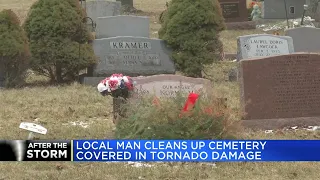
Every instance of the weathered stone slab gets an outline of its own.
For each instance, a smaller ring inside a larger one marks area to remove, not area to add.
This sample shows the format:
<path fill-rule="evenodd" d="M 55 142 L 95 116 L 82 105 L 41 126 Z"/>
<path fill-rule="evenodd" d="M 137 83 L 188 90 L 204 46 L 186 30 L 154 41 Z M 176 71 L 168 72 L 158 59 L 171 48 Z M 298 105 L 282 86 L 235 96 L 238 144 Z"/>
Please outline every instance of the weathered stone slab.
<path fill-rule="evenodd" d="M 144 37 L 149 38 L 149 28 L 150 22 L 149 17 L 139 16 L 123 15 L 119 16 L 98 17 L 97 20 L 97 27 L 96 31 L 97 33 L 96 35 L 97 39 L 104 38 L 114 37 L 119 36 L 129 36 Z"/>
<path fill-rule="evenodd" d="M 294 52 L 294 50 L 293 41 L 291 37 L 287 36 L 280 36 L 265 34 L 256 34 L 258 35 L 253 35 L 239 36 L 237 40 L 238 49 L 237 58 L 238 61 L 244 59 L 248 59 L 252 58 L 263 57 L 279 55 L 289 54 Z"/>
<path fill-rule="evenodd" d="M 153 75 L 155 76 L 138 77 L 134 78 L 137 84 L 135 86 L 135 94 L 139 96 L 150 95 L 156 95 L 157 97 L 164 98 L 176 97 L 178 92 L 179 93 L 184 94 L 188 94 L 192 92 L 205 92 L 207 88 L 210 88 L 211 84 L 209 80 L 201 78 L 195 78 L 187 77 L 179 75 Z"/>
<path fill-rule="evenodd" d="M 284 2 L 285 1 L 273 0 L 267 0 L 262 2 L 264 2 L 263 8 L 264 16 L 265 19 L 287 19 L 285 18 L 292 19 L 301 18 L 304 10 L 304 9 L 303 5 L 307 2 L 304 0 L 288 0 Z M 287 8 L 287 12 L 286 14 L 286 10 Z"/>
<path fill-rule="evenodd" d="M 93 48 L 96 56 L 98 57 L 99 61 L 95 68 L 93 72 L 94 76 L 109 76 L 115 73 L 121 73 L 130 76 L 150 75 L 161 74 L 175 74 L 175 67 L 173 62 L 170 57 L 172 51 L 166 47 L 165 41 L 158 39 L 152 39 L 140 37 L 114 37 L 112 38 L 96 39 L 93 43 Z"/>
<path fill-rule="evenodd" d="M 232 0 L 219 0 L 220 6 L 221 6 L 222 14 L 225 19 L 226 22 L 239 22 L 248 21 L 248 11 L 246 5 L 246 0 L 240 0 L 236 1 Z"/>
<path fill-rule="evenodd" d="M 88 1 L 82 2 L 82 6 L 86 9 L 87 16 L 91 18 L 95 22 L 97 22 L 97 18 L 100 17 L 112 16 L 116 16 L 121 14 L 120 9 L 121 11 L 121 2 L 117 2 L 101 0 L 96 0 L 94 1 Z M 91 23 L 89 20 L 88 23 Z"/>
<path fill-rule="evenodd" d="M 289 29 L 285 31 L 286 36 L 288 36 L 292 37 L 295 50 L 295 52 L 320 52 L 320 28 L 306 27 L 297 27 L 299 28 Z"/>
<path fill-rule="evenodd" d="M 293 54 L 253 59 L 247 59 L 240 61 L 240 74 L 241 106 L 246 114 L 244 120 L 269 119 L 305 117 L 320 117 L 320 70 L 320 54 L 298 53 Z"/>

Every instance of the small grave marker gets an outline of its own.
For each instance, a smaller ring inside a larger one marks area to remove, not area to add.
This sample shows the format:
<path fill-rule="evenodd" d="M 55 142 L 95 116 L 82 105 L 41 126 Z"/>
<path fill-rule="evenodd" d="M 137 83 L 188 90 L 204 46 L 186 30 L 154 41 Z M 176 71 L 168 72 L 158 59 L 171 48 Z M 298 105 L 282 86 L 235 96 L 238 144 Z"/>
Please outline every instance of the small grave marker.
<path fill-rule="evenodd" d="M 26 122 L 22 122 L 19 127 L 19 128 L 30 131 L 29 135 L 28 136 L 28 140 L 34 139 L 33 138 L 34 133 L 37 133 L 45 135 L 47 133 L 47 129 L 40 125 L 32 123 Z"/>

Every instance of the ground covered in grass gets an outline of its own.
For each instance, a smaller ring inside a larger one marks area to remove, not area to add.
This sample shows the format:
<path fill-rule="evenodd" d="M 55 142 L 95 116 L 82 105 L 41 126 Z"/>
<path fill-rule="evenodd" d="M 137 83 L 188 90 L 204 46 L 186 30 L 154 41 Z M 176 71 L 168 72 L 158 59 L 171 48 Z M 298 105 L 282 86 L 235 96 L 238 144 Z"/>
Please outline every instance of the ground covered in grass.
<path fill-rule="evenodd" d="M 0 91 L 0 135 L 1 139 L 25 139 L 29 133 L 18 128 L 22 121 L 34 122 L 45 126 L 48 130 L 48 134 L 44 136 L 39 135 L 37 138 L 44 139 L 102 139 L 113 138 L 114 126 L 111 119 L 112 117 L 111 98 L 101 96 L 94 87 L 88 87 L 77 84 L 65 86 L 48 86 L 40 85 L 43 78 L 35 75 L 30 75 L 29 80 L 29 86 L 22 89 Z M 196 180 L 205 179 L 224 179 L 228 180 L 237 179 L 259 179 L 263 180 L 272 179 L 317 179 L 320 168 L 317 163 L 217 163 L 215 167 L 211 164 L 189 163 L 153 163 L 145 167 L 136 167 L 138 164 L 118 163 L 67 163 L 45 162 L 26 162 L 0 163 L 0 179 L 24 179 L 28 180 L 37 179 L 108 179 L 112 180 L 135 179 L 147 179 L 149 180 L 164 179 L 168 180 L 179 179 L 183 180 L 188 179 Z M 235 83 L 226 82 L 223 75 L 225 70 L 230 68 L 230 64 L 220 63 L 207 68 L 212 69 L 211 74 L 215 74 L 218 76 L 213 77 L 214 85 L 214 90 L 219 94 L 228 98 L 228 105 L 235 109 L 239 108 L 238 90 L 238 85 Z M 241 133 L 241 138 L 250 139 L 320 139 L 320 133 L 315 131 L 299 130 L 279 130 L 272 133 L 256 132 L 246 130 Z M 37 86 L 33 84 L 37 81 Z"/>
<path fill-rule="evenodd" d="M 112 101 L 110 97 L 102 97 L 94 87 L 88 87 L 77 84 L 62 86 L 47 86 L 44 78 L 31 73 L 28 79 L 28 86 L 22 89 L 6 90 L 0 90 L 0 139 L 24 139 L 29 135 L 26 131 L 19 129 L 19 124 L 24 121 L 39 123 L 48 129 L 48 135 L 36 137 L 42 139 L 102 139 L 113 138 L 115 128 L 112 122 Z M 318 163 L 306 162 L 284 163 L 217 163 L 215 167 L 211 164 L 191 163 L 153 163 L 146 167 L 136 167 L 138 164 L 118 163 L 68 163 L 46 162 L 14 162 L 0 164 L 0 180 L 21 179 L 27 180 L 40 179 L 46 180 L 61 179 L 104 179 L 113 180 L 136 179 L 156 180 L 160 179 L 167 180 L 184 180 L 188 179 L 195 180 L 212 180 L 216 179 L 223 180 L 234 180 L 245 179 L 249 180 L 300 179 L 319 179 L 318 174 L 320 167 Z M 229 61 L 212 65 L 206 68 L 207 77 L 213 81 L 213 90 L 220 96 L 228 98 L 228 106 L 239 111 L 239 87 L 237 83 L 227 82 L 227 71 L 235 65 Z M 241 132 L 241 138 L 250 139 L 320 139 L 320 133 L 316 131 L 300 130 L 279 130 L 272 133 L 245 131 Z M 157 32 L 160 26 L 157 20 L 161 11 L 165 9 L 165 0 L 134 0 L 135 7 L 143 11 L 141 15 L 150 16 L 151 20 L 150 35 L 157 38 Z M 13 9 L 19 16 L 23 22 L 30 6 L 36 0 L 0 0 L 0 9 Z M 253 31 L 225 31 L 220 35 L 226 52 L 236 52 L 236 36 L 262 32 L 258 30 Z"/>

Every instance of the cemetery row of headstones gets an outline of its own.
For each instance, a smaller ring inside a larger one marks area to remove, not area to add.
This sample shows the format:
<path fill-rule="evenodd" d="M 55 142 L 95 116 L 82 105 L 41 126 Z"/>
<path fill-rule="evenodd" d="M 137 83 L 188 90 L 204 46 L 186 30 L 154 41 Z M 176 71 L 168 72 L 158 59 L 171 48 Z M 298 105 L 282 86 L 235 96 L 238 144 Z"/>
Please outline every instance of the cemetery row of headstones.
<path fill-rule="evenodd" d="M 320 92 L 320 75 L 318 69 L 320 65 L 320 54 L 310 54 L 310 52 L 319 52 L 320 44 L 319 37 L 319 29 L 308 27 L 286 30 L 286 36 L 278 36 L 263 34 L 238 37 L 238 52 L 237 59 L 239 63 L 240 76 L 239 78 L 241 94 L 241 106 L 246 114 L 244 118 L 249 124 L 260 120 L 272 126 L 271 119 L 306 117 L 315 117 L 320 116 Z M 96 86 L 102 79 L 114 73 L 121 73 L 125 75 L 133 76 L 137 83 L 135 91 L 139 95 L 154 94 L 159 97 L 173 97 L 178 92 L 187 92 L 197 91 L 206 87 L 211 81 L 199 78 L 192 78 L 176 75 L 174 64 L 170 57 L 171 52 L 163 40 L 149 38 L 149 17 L 125 16 L 120 15 L 121 2 L 97 1 L 88 1 L 82 5 L 86 8 L 87 14 L 96 24 L 96 38 L 93 42 L 94 51 L 99 60 L 98 64 L 94 67 L 92 75 L 83 79 L 84 84 Z"/>
<path fill-rule="evenodd" d="M 262 121 L 272 126 L 271 119 L 287 118 L 308 117 L 318 116 L 317 108 L 320 107 L 320 99 L 318 91 L 320 84 L 317 79 L 320 77 L 317 70 L 320 59 L 319 54 L 310 54 L 304 52 L 319 52 L 319 29 L 308 27 L 307 27 L 286 30 L 286 36 L 277 36 L 265 34 L 244 36 L 238 37 L 238 48 L 237 59 L 239 63 L 240 76 L 241 102 L 243 110 L 246 114 L 243 118 L 248 122 L 254 122 L 263 119 L 269 119 Z M 147 17 L 129 16 L 122 16 L 118 14 L 110 13 L 94 13 L 97 24 L 97 38 L 93 43 L 94 51 L 100 60 L 93 72 L 93 76 L 84 78 L 84 84 L 92 85 L 96 85 L 104 78 L 114 73 L 122 73 L 125 75 L 134 76 L 134 80 L 137 82 L 136 89 L 136 93 L 140 95 L 154 94 L 160 97 L 170 97 L 175 96 L 176 92 L 182 91 L 187 92 L 196 91 L 204 87 L 204 84 L 211 83 L 207 80 L 190 78 L 176 75 L 174 65 L 170 57 L 170 51 L 162 40 L 149 38 L 149 20 Z M 96 6 L 94 10 L 104 5 L 99 5 L 99 0 L 88 6 Z M 113 8 L 101 8 L 104 10 Z M 105 17 L 104 14 L 110 14 Z"/>
<path fill-rule="evenodd" d="M 299 125 L 303 126 L 314 125 L 318 125 L 320 113 L 319 109 L 320 105 L 320 95 L 319 91 L 320 87 L 320 73 L 318 70 L 320 66 L 320 40 L 319 42 L 320 29 L 311 27 L 299 27 L 301 28 L 289 29 L 285 31 L 286 36 L 277 36 L 265 34 L 244 36 L 238 37 L 238 55 L 237 59 L 239 64 L 239 78 L 241 94 L 241 104 L 242 112 L 246 113 L 244 117 L 244 123 L 248 126 L 264 128 L 281 127 Z"/>
<path fill-rule="evenodd" d="M 87 15 L 93 19 L 96 23 L 96 38 L 93 42 L 93 47 L 95 54 L 98 58 L 98 62 L 90 76 L 84 78 L 84 84 L 89 84 L 93 85 L 98 83 L 101 78 L 117 73 L 121 73 L 130 76 L 154 75 L 159 74 L 174 74 L 175 72 L 174 64 L 170 58 L 170 51 L 163 40 L 149 38 L 149 27 L 150 21 L 148 17 L 121 15 L 119 10 L 121 6 L 119 2 L 97 1 L 90 1 L 85 4 Z"/>
<path fill-rule="evenodd" d="M 127 76 L 132 76 L 134 81 L 136 81 L 135 96 L 151 95 L 153 94 L 159 97 L 172 97 L 176 96 L 177 92 L 186 92 L 184 93 L 196 92 L 202 89 L 210 83 L 209 79 L 193 78 L 175 75 L 175 67 L 173 62 L 170 57 L 171 51 L 163 40 L 149 38 L 149 17 L 121 15 L 117 13 L 120 11 L 114 9 L 119 8 L 118 2 L 96 1 L 91 1 L 86 3 L 86 9 L 88 16 L 92 18 L 96 23 L 96 38 L 93 42 L 93 47 L 95 54 L 99 60 L 93 70 L 92 76 L 83 77 L 83 84 L 96 86 L 102 79 L 115 73 L 120 73 Z M 114 105 L 122 102 L 114 98 L 113 105 L 114 111 L 118 110 L 120 105 Z M 108 13 L 104 11 L 113 11 Z"/>

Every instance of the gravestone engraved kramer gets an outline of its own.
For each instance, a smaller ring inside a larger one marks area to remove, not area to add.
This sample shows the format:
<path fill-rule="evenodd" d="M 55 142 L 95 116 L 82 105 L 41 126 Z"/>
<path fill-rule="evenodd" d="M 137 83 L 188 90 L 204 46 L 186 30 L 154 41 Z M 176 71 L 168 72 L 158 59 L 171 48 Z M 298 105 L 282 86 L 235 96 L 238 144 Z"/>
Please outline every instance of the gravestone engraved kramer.
<path fill-rule="evenodd" d="M 126 37 L 117 37 L 98 39 L 94 40 L 93 44 L 93 48 L 96 55 L 99 59 L 99 61 L 94 70 L 94 76 L 109 76 L 115 73 L 121 73 L 130 76 L 148 75 L 163 74 L 175 74 L 175 69 L 174 64 L 170 57 L 171 52 L 166 46 L 164 40 L 146 38 L 140 37 L 134 37 L 128 36 Z"/>

